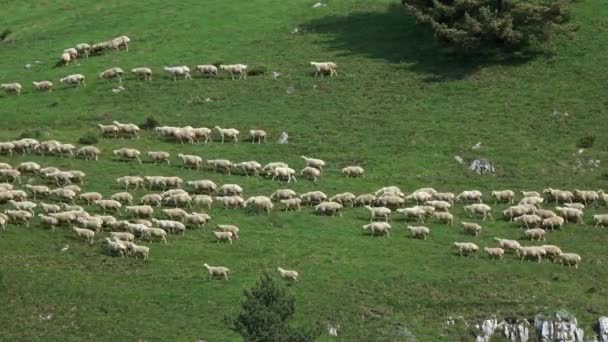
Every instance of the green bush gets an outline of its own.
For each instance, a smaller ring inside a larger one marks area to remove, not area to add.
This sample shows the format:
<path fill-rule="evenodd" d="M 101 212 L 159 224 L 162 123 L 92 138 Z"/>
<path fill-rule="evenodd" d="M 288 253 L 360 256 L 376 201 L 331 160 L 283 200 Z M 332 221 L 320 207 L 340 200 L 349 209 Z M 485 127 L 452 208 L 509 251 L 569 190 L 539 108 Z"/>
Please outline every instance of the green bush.
<path fill-rule="evenodd" d="M 78 141 L 80 144 L 87 145 L 93 145 L 98 143 L 100 141 L 99 140 L 96 134 L 90 132 L 88 133 L 87 133 L 78 139 Z"/>
<path fill-rule="evenodd" d="M 252 67 L 247 69 L 247 75 L 249 76 L 253 76 L 262 75 L 267 72 L 267 68 L 264 66 L 254 66 Z"/>
<path fill-rule="evenodd" d="M 580 138 L 577 143 L 577 147 L 582 148 L 591 148 L 594 144 L 595 140 L 595 136 L 586 136 Z"/>
<path fill-rule="evenodd" d="M 143 129 L 151 130 L 161 125 L 160 124 L 155 118 L 150 116 L 151 117 L 146 118 L 146 119 L 144 123 L 139 126 Z"/>

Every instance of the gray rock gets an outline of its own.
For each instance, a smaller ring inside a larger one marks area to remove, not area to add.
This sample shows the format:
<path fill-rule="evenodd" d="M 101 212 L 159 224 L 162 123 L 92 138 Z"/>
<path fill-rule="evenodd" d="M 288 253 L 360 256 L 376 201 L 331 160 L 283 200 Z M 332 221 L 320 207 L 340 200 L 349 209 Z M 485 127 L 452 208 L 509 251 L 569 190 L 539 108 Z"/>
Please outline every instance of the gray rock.
<path fill-rule="evenodd" d="M 277 78 L 281 76 L 282 74 L 279 72 L 273 71 L 272 73 L 272 77 L 275 78 Z"/>
<path fill-rule="evenodd" d="M 25 65 L 24 68 L 29 69 L 33 68 L 32 67 L 32 64 L 29 64 L 29 63 Z"/>
<path fill-rule="evenodd" d="M 288 132 L 282 132 L 277 142 L 279 144 L 287 144 L 288 142 L 289 137 L 287 133 Z"/>
<path fill-rule="evenodd" d="M 608 317 L 603 316 L 599 318 L 599 334 L 598 332 L 600 342 L 608 342 Z"/>
<path fill-rule="evenodd" d="M 327 5 L 321 2 L 318 2 L 316 3 L 311 7 L 313 8 L 317 8 L 326 6 Z"/>
<path fill-rule="evenodd" d="M 462 165 L 462 164 L 466 164 L 465 163 L 461 156 L 456 155 L 455 157 L 454 155 L 454 158 L 458 163 Z"/>
<path fill-rule="evenodd" d="M 494 173 L 496 171 L 494 166 L 488 161 L 484 159 L 476 159 L 469 165 L 469 169 L 479 174 Z"/>
<path fill-rule="evenodd" d="M 494 319 L 488 319 L 484 321 L 483 322 L 479 328 L 481 330 L 481 334 L 479 334 L 476 338 L 476 342 L 489 342 L 491 337 L 494 333 L 498 325 L 496 318 L 492 318 Z"/>
<path fill-rule="evenodd" d="M 584 331 L 578 327 L 576 317 L 564 310 L 559 310 L 554 315 L 554 319 L 545 317 L 541 315 L 536 316 L 534 320 L 534 325 L 539 336 L 539 340 L 542 342 L 583 342 L 584 336 Z"/>

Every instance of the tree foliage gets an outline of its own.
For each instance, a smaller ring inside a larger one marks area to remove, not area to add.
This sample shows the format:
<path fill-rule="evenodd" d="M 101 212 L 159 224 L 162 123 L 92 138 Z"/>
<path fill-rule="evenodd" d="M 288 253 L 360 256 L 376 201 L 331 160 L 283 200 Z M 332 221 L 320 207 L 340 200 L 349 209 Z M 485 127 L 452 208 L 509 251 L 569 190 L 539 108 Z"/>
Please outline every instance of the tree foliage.
<path fill-rule="evenodd" d="M 542 44 L 548 42 L 554 35 L 572 35 L 577 28 L 570 23 L 569 8 L 571 0 L 402 0 L 402 4 L 414 15 L 419 23 L 429 25 L 439 41 L 446 43 L 466 52 L 476 52 L 480 49 L 496 49 L 504 51 L 509 51 L 523 49 L 535 43 Z"/>
<path fill-rule="evenodd" d="M 295 312 L 295 298 L 279 283 L 267 273 L 263 273 L 254 287 L 244 291 L 245 300 L 241 303 L 241 311 L 234 319 L 230 320 L 230 328 L 242 336 L 244 341 L 251 342 L 284 342 L 306 342 L 315 340 L 320 334 L 319 328 L 292 328 L 287 324 Z"/>

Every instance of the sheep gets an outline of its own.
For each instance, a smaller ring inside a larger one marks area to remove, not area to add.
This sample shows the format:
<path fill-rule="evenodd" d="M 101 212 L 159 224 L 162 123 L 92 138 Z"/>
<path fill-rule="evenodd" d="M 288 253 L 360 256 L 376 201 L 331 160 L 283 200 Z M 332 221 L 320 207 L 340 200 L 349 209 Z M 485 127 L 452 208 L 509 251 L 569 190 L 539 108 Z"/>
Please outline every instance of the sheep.
<path fill-rule="evenodd" d="M 514 191 L 510 190 L 503 190 L 501 191 L 493 191 L 491 192 L 491 196 L 495 198 L 495 205 L 500 201 L 506 201 L 511 204 L 513 204 L 515 195 Z"/>
<path fill-rule="evenodd" d="M 525 197 L 540 197 L 540 193 L 536 191 L 521 191 L 522 196 Z"/>
<path fill-rule="evenodd" d="M 526 228 L 530 228 L 530 226 L 534 227 L 538 227 L 542 224 L 543 220 L 541 217 L 535 214 L 526 214 L 521 216 L 520 216 L 513 219 L 513 222 L 519 222 L 523 224 Z"/>
<path fill-rule="evenodd" d="M 131 41 L 129 37 L 123 35 L 123 36 L 118 37 L 113 39 L 108 42 L 110 47 L 116 50 L 120 50 L 120 48 L 124 48 L 126 52 L 127 50 L 128 52 L 128 43 Z"/>
<path fill-rule="evenodd" d="M 38 216 L 40 219 L 40 221 L 41 225 L 49 227 L 53 231 L 55 231 L 55 227 L 59 224 L 59 221 L 55 218 L 51 216 L 47 216 L 43 214 L 38 214 Z"/>
<path fill-rule="evenodd" d="M 237 74 L 239 75 L 239 79 L 243 78 L 246 79 L 247 75 L 247 73 L 248 65 L 240 64 L 234 64 L 232 65 L 220 65 L 220 70 L 224 70 L 229 72 L 233 80 L 235 79 L 233 74 Z"/>
<path fill-rule="evenodd" d="M 186 223 L 191 224 L 197 225 L 202 228 L 205 224 L 211 220 L 211 218 L 208 214 L 200 213 L 193 213 L 191 214 L 187 214 L 184 218 Z"/>
<path fill-rule="evenodd" d="M 518 206 L 514 206 L 510 207 L 503 211 L 503 214 L 507 219 L 508 217 L 510 222 L 513 222 L 513 219 L 519 216 L 521 216 L 530 212 L 530 210 L 527 206 L 521 205 L 516 205 Z"/>
<path fill-rule="evenodd" d="M 405 194 L 396 186 L 392 185 L 390 186 L 386 186 L 377 190 L 373 194 L 379 197 L 382 196 L 389 194 L 393 196 L 405 197 Z"/>
<path fill-rule="evenodd" d="M 483 249 L 490 258 L 497 258 L 501 261 L 505 252 L 504 249 L 500 248 L 492 248 L 486 247 Z"/>
<path fill-rule="evenodd" d="M 150 217 L 154 214 L 154 210 L 151 206 L 147 205 L 141 205 L 139 206 L 126 206 L 125 208 L 126 212 L 130 212 L 133 218 L 134 217 Z"/>
<path fill-rule="evenodd" d="M 331 78 L 334 74 L 338 76 L 337 68 L 337 64 L 333 62 L 312 62 L 311 60 L 310 65 L 315 68 L 315 77 L 319 76 L 320 74 L 323 79 L 324 74 L 328 73 L 329 72 Z"/>
<path fill-rule="evenodd" d="M 302 203 L 307 204 L 314 205 L 319 204 L 325 201 L 327 201 L 328 198 L 326 194 L 320 191 L 312 191 L 300 195 L 300 199 L 302 200 Z"/>
<path fill-rule="evenodd" d="M 144 259 L 142 260 L 146 260 L 148 259 L 150 250 L 149 247 L 132 244 L 131 246 L 132 250 L 133 256 L 137 257 L 140 256 Z"/>
<path fill-rule="evenodd" d="M 101 54 L 106 50 L 110 48 L 110 42 L 100 42 L 102 43 L 97 43 L 92 45 L 90 49 L 90 54 Z"/>
<path fill-rule="evenodd" d="M 263 167 L 262 170 L 267 176 L 271 176 L 273 175 L 272 170 L 276 169 L 277 168 L 287 168 L 289 167 L 288 164 L 281 162 L 270 162 Z"/>
<path fill-rule="evenodd" d="M 225 280 L 228 280 L 228 275 L 231 271 L 227 268 L 222 266 L 209 266 L 209 265 L 205 263 L 204 266 L 208 271 L 209 275 L 209 279 L 210 279 L 215 276 L 220 276 L 224 277 Z"/>
<path fill-rule="evenodd" d="M 7 183 L 0 183 L 0 192 L 5 191 L 13 190 L 14 188 L 15 187 L 11 184 Z M 0 163 L 1 164 L 4 164 L 9 166 L 9 168 L 2 168 L 0 164 L 0 170 L 1 169 L 11 169 L 10 165 L 4 163 Z"/>
<path fill-rule="evenodd" d="M 1 226 L 2 230 L 6 230 L 6 226 L 9 220 L 9 217 L 7 215 L 0 213 L 0 228 Z"/>
<path fill-rule="evenodd" d="M 515 251 L 519 248 L 521 247 L 521 246 L 518 241 L 515 240 L 503 239 L 495 237 L 494 236 L 494 240 L 498 242 L 499 246 L 504 249 L 507 249 Z"/>
<path fill-rule="evenodd" d="M 69 65 L 69 63 L 72 59 L 72 58 L 69 52 L 61 52 L 63 53 L 59 56 L 59 60 L 57 61 L 56 66 L 64 65 L 65 66 Z"/>
<path fill-rule="evenodd" d="M 547 194 L 550 198 L 555 200 L 556 205 L 559 201 L 564 202 L 568 202 L 572 203 L 572 199 L 574 198 L 574 194 L 572 192 L 568 191 L 561 190 L 549 188 L 543 190 L 543 193 Z"/>
<path fill-rule="evenodd" d="M 322 160 L 321 159 L 309 158 L 305 156 L 301 156 L 301 157 L 305 162 L 305 166 L 317 169 L 320 171 L 322 171 L 323 167 L 325 167 L 326 163 Z"/>
<path fill-rule="evenodd" d="M 206 195 L 196 195 L 192 197 L 192 205 L 195 206 L 205 207 L 209 209 L 211 209 L 212 204 L 214 199 L 210 196 Z"/>
<path fill-rule="evenodd" d="M 99 218 L 95 217 L 81 217 L 76 220 L 81 228 L 84 228 L 93 230 L 97 232 L 101 230 L 103 225 L 103 220 Z"/>
<path fill-rule="evenodd" d="M 93 202 L 93 203 L 98 206 L 102 209 L 104 216 L 107 210 L 112 210 L 118 213 L 120 212 L 120 207 L 121 209 L 122 205 L 120 202 L 113 200 L 98 200 Z"/>
<path fill-rule="evenodd" d="M 172 190 L 168 190 L 160 194 L 164 198 L 173 196 L 178 195 L 188 195 L 188 192 L 182 189 L 170 189 Z"/>
<path fill-rule="evenodd" d="M 250 173 L 255 174 L 253 175 L 258 176 L 260 171 L 262 167 L 258 162 L 254 161 L 248 161 L 244 162 L 238 163 L 232 165 L 233 168 L 240 170 L 248 177 Z"/>
<path fill-rule="evenodd" d="M 136 125 L 131 123 L 128 123 L 124 124 L 117 121 L 113 121 L 112 124 L 119 128 L 119 133 L 129 137 L 134 136 L 138 139 L 140 138 L 139 133 L 141 129 Z M 139 152 L 138 155 L 139 157 Z"/>
<path fill-rule="evenodd" d="M 16 169 L 22 173 L 34 173 L 38 172 L 41 168 L 42 167 L 38 164 L 34 162 L 24 162 L 19 164 L 16 168 Z"/>
<path fill-rule="evenodd" d="M 85 56 L 85 58 L 88 58 L 91 48 L 91 47 L 89 44 L 85 43 L 80 43 L 75 46 L 76 51 L 77 49 L 78 56 Z"/>
<path fill-rule="evenodd" d="M 232 243 L 232 232 L 226 231 L 214 231 L 213 234 L 214 235 L 219 245 L 220 241 L 226 240 L 230 242 L 231 245 Z"/>
<path fill-rule="evenodd" d="M 3 193 L 5 193 L 12 199 L 16 201 L 23 201 L 27 199 L 28 197 L 27 193 L 25 191 L 21 190 L 7 190 Z M 52 192 L 48 193 L 51 194 L 51 193 Z"/>
<path fill-rule="evenodd" d="M 434 211 L 433 216 L 436 220 L 445 224 L 449 224 L 450 226 L 453 224 L 453 220 L 454 218 L 452 214 L 448 212 L 435 212 Z"/>
<path fill-rule="evenodd" d="M 596 205 L 599 198 L 599 196 L 598 192 L 590 190 L 582 190 L 574 189 L 573 193 L 574 193 L 575 197 L 580 200 L 587 206 L 588 202 L 592 202 Z"/>
<path fill-rule="evenodd" d="M 179 128 L 176 128 L 168 135 L 178 141 L 183 145 L 185 140 L 186 141 L 191 144 L 193 144 L 196 137 L 196 135 L 193 128 L 189 126 L 185 127 Z"/>
<path fill-rule="evenodd" d="M 17 83 L 10 83 L 6 84 L 0 84 L 0 90 L 4 90 L 7 94 L 11 94 L 20 95 L 22 88 L 21 84 Z"/>
<path fill-rule="evenodd" d="M 60 79 L 60 83 L 66 84 L 68 86 L 78 86 L 82 84 L 86 86 L 85 77 L 84 75 L 80 74 L 73 74 L 67 76 Z"/>
<path fill-rule="evenodd" d="M 176 207 L 192 207 L 192 199 L 187 193 L 185 194 L 180 194 L 174 195 L 164 198 L 164 202 L 166 205 L 170 205 Z"/>
<path fill-rule="evenodd" d="M 118 192 L 120 193 L 116 193 L 111 196 L 111 199 L 119 202 L 122 204 L 126 204 L 131 205 L 133 201 L 133 197 L 130 193 L 126 192 Z"/>
<path fill-rule="evenodd" d="M 414 201 L 418 204 L 423 203 L 432 199 L 432 195 L 426 192 L 415 192 L 405 197 L 405 200 Z"/>
<path fill-rule="evenodd" d="M 200 142 L 201 139 L 205 139 L 204 140 L 205 145 L 208 142 L 212 141 L 211 136 L 212 130 L 208 128 L 204 127 L 193 128 L 194 137 L 197 142 Z"/>
<path fill-rule="evenodd" d="M 64 50 L 63 53 L 68 53 L 70 56 L 70 60 L 74 60 L 77 59 L 78 55 L 78 50 L 75 48 L 68 48 Z"/>
<path fill-rule="evenodd" d="M 152 219 L 152 224 L 167 231 L 171 233 L 181 233 L 181 235 L 185 235 L 186 225 L 178 221 L 168 220 L 162 220 Z"/>
<path fill-rule="evenodd" d="M 422 208 L 416 206 L 414 207 L 405 208 L 397 209 L 396 211 L 404 216 L 406 220 L 411 217 L 413 217 L 419 220 L 423 223 L 424 223 L 424 218 L 426 214 L 426 211 Z"/>
<path fill-rule="evenodd" d="M 72 212 L 58 212 L 56 213 L 48 213 L 48 216 L 50 216 L 56 219 L 57 219 L 59 224 L 68 224 L 68 223 L 76 221 L 76 217 L 74 213 Z"/>
<path fill-rule="evenodd" d="M 543 197 L 529 196 L 528 197 L 524 197 L 518 204 L 518 205 L 522 205 L 526 206 L 527 205 L 531 205 L 536 207 L 540 207 L 540 206 L 544 201 Z"/>
<path fill-rule="evenodd" d="M 161 210 L 163 214 L 172 219 L 183 219 L 187 214 L 183 209 L 179 208 L 172 208 L 170 209 L 163 209 Z"/>
<path fill-rule="evenodd" d="M 384 195 L 382 196 L 377 198 L 374 202 L 376 206 L 383 206 L 393 208 L 398 208 L 403 206 L 405 202 L 405 199 L 401 197 L 397 196 L 389 195 Z"/>
<path fill-rule="evenodd" d="M 544 219 L 545 219 L 557 216 L 558 215 L 554 212 L 550 210 L 544 209 L 536 209 L 534 212 L 534 213 Z"/>
<path fill-rule="evenodd" d="M 54 196 L 60 200 L 69 202 L 74 203 L 75 198 L 77 194 L 73 191 L 68 189 L 60 188 L 57 189 L 51 190 L 49 195 Z"/>
<path fill-rule="evenodd" d="M 230 232 L 234 238 L 239 239 L 238 232 L 239 234 L 240 229 L 237 227 L 233 225 L 226 225 L 218 224 L 216 228 L 223 232 Z"/>
<path fill-rule="evenodd" d="M 120 255 L 122 259 L 128 252 L 128 248 L 126 244 L 121 241 L 117 239 L 104 238 L 105 243 L 104 247 L 107 251 L 109 255 Z"/>
<path fill-rule="evenodd" d="M 464 191 L 455 197 L 455 201 L 474 202 L 482 203 L 482 194 L 480 191 L 476 190 L 472 190 L 470 191 Z"/>
<path fill-rule="evenodd" d="M 580 263 L 582 259 L 581 256 L 575 253 L 562 253 L 560 256 L 560 260 L 562 265 L 574 266 L 576 269 Z"/>
<path fill-rule="evenodd" d="M 227 172 L 229 176 L 231 173 L 231 168 L 233 167 L 233 163 L 231 161 L 224 159 L 215 159 L 211 160 L 207 160 L 207 162 L 211 167 L 214 173 L 215 173 L 219 171 L 226 172 Z"/>
<path fill-rule="evenodd" d="M 582 211 L 584 208 L 585 210 L 585 204 L 581 203 L 574 202 L 572 203 L 564 203 L 564 207 L 578 209 Z"/>
<path fill-rule="evenodd" d="M 299 275 L 297 271 L 291 270 L 286 270 L 280 267 L 278 267 L 277 270 L 280 274 L 281 278 L 292 281 L 298 281 L 298 277 Z"/>
<path fill-rule="evenodd" d="M 218 68 L 214 65 L 206 64 L 208 65 L 197 65 L 194 67 L 194 71 L 197 71 L 204 75 L 217 76 L 218 72 Z"/>
<path fill-rule="evenodd" d="M 235 195 L 241 196 L 243 192 L 243 188 L 236 184 L 224 184 L 218 188 L 217 191 L 224 196 Z"/>
<path fill-rule="evenodd" d="M 169 164 L 170 166 L 170 155 L 168 152 L 160 151 L 149 151 L 151 152 L 147 152 L 147 155 L 153 159 L 155 165 L 159 162 L 163 163 L 166 162 L 168 166 Z"/>
<path fill-rule="evenodd" d="M 221 203 L 222 203 L 223 207 L 226 208 L 231 208 L 235 209 L 242 206 L 244 202 L 245 202 L 243 198 L 239 196 L 225 196 L 221 197 L 216 197 L 215 200 Z"/>
<path fill-rule="evenodd" d="M 600 226 L 603 228 L 605 223 L 608 223 L 608 214 L 599 214 L 597 215 L 593 215 L 593 219 L 595 223 L 595 227 L 596 229 L 599 225 Z"/>
<path fill-rule="evenodd" d="M 147 238 L 151 243 L 152 241 L 152 237 L 159 238 L 164 244 L 168 244 L 166 238 L 167 232 L 164 230 L 160 228 L 153 228 L 147 227 L 143 228 L 142 226 L 141 235 L 142 240 Z"/>
<path fill-rule="evenodd" d="M 535 239 L 539 241 L 542 239 L 544 242 L 545 238 L 545 232 L 543 229 L 537 228 L 533 228 L 535 229 L 528 229 L 524 231 L 525 236 L 529 238 L 530 238 L 533 242 Z"/>
<path fill-rule="evenodd" d="M 189 155 L 181 154 L 182 153 L 178 154 L 178 158 L 181 159 L 183 164 L 182 169 L 184 166 L 189 167 L 193 167 L 198 170 L 202 165 L 203 161 L 201 157 L 193 155 Z"/>
<path fill-rule="evenodd" d="M 436 200 L 444 201 L 449 203 L 452 204 L 453 204 L 455 196 L 453 193 L 449 192 L 439 192 L 435 194 L 434 193 L 433 198 Z"/>
<path fill-rule="evenodd" d="M 99 124 L 97 125 L 101 131 L 103 136 L 112 135 L 116 138 L 119 132 L 119 128 L 117 126 L 113 125 L 105 125 Z"/>
<path fill-rule="evenodd" d="M 476 244 L 468 242 L 454 242 L 453 244 L 458 250 L 460 256 L 468 256 L 474 254 L 478 251 L 479 247 Z"/>
<path fill-rule="evenodd" d="M 33 213 L 33 209 L 37 207 L 37 204 L 33 202 L 27 201 L 20 201 L 18 202 L 10 199 L 8 203 L 15 209 L 18 210 L 30 211 L 28 212 Z"/>
<path fill-rule="evenodd" d="M 26 184 L 25 187 L 31 191 L 34 199 L 35 201 L 38 195 L 42 196 L 46 196 L 50 194 L 50 190 L 49 187 L 42 185 L 34 185 Z"/>
<path fill-rule="evenodd" d="M 137 78 L 145 80 L 152 80 L 152 71 L 150 68 L 146 67 L 136 67 L 138 68 L 131 69 L 131 73 L 135 75 Z"/>
<path fill-rule="evenodd" d="M 343 205 L 339 203 L 333 202 L 324 202 L 315 206 L 315 212 L 321 215 L 328 215 L 335 216 L 337 213 L 339 216 L 343 216 L 342 213 Z"/>
<path fill-rule="evenodd" d="M 184 79 L 192 79 L 190 74 L 190 70 L 189 67 L 185 66 L 179 66 L 169 67 L 165 66 L 164 69 L 167 73 L 168 72 L 173 78 L 175 82 L 177 80 L 177 76 L 184 76 Z"/>
<path fill-rule="evenodd" d="M 299 213 L 301 210 L 301 206 L 302 200 L 299 198 L 291 198 L 289 199 L 284 199 L 280 200 L 280 202 L 284 207 L 286 212 L 292 209 L 295 211 L 296 207 Z"/>
<path fill-rule="evenodd" d="M 135 186 L 134 190 L 137 190 L 140 186 L 143 188 L 144 179 L 142 177 L 136 176 L 124 176 L 116 179 L 116 183 L 125 185 L 125 190 L 129 190 L 128 189 L 131 185 Z"/>
<path fill-rule="evenodd" d="M 155 206 L 160 207 L 161 205 L 162 200 L 162 196 L 158 194 L 148 194 L 143 196 L 140 200 L 140 203 L 144 205 Z"/>
<path fill-rule="evenodd" d="M 0 142 L 0 153 L 6 153 L 10 156 L 12 156 L 15 149 L 15 145 L 13 143 L 9 142 Z M 2 165 L 4 166 L 8 165 L 10 167 L 4 167 L 1 169 L 11 169 L 10 165 L 6 164 L 7 165 Z"/>
<path fill-rule="evenodd" d="M 474 236 L 476 236 L 481 232 L 482 228 L 479 224 L 471 222 L 466 222 L 465 221 L 461 222 L 461 224 L 463 227 L 464 232 L 467 233 L 471 234 Z"/>
<path fill-rule="evenodd" d="M 269 198 L 265 196 L 253 196 L 255 197 L 251 197 L 244 202 L 243 205 L 244 208 L 251 208 L 251 209 L 256 211 L 260 210 L 264 211 L 268 214 L 270 213 L 274 206 L 270 198 Z"/>
<path fill-rule="evenodd" d="M 562 253 L 561 249 L 557 246 L 553 245 L 542 245 L 541 248 L 544 249 L 547 258 L 551 259 L 554 262 L 559 259 L 559 258 L 562 254 Z"/>
<path fill-rule="evenodd" d="M 376 232 L 380 233 L 384 233 L 387 238 L 391 236 L 390 235 L 391 225 L 387 222 L 372 222 L 370 223 L 362 226 L 363 230 L 369 230 L 371 233 L 372 238 Z"/>
<path fill-rule="evenodd" d="M 95 160 L 97 161 L 101 152 L 99 149 L 93 146 L 85 146 L 83 147 L 82 147 L 76 151 L 76 156 L 80 156 L 86 160 Z"/>
<path fill-rule="evenodd" d="M 289 183 L 293 180 L 294 182 L 298 182 L 295 176 L 295 172 L 296 171 L 291 168 L 287 167 L 278 167 L 268 171 L 269 174 L 272 175 L 272 179 L 273 181 L 278 178 L 279 179 L 287 179 L 287 183 Z"/>
<path fill-rule="evenodd" d="M 69 205 L 65 203 L 61 203 L 60 205 L 63 211 L 71 211 L 84 212 L 84 208 L 78 205 Z"/>
<path fill-rule="evenodd" d="M 277 190 L 271 194 L 270 198 L 273 200 L 291 199 L 297 197 L 297 196 L 296 192 L 290 189 L 279 189 Z"/>
<path fill-rule="evenodd" d="M 37 82 L 35 81 L 32 82 L 32 83 L 35 90 L 41 91 L 45 91 L 52 92 L 53 87 L 54 85 L 51 81 L 45 80 Z"/>
<path fill-rule="evenodd" d="M 136 237 L 132 234 L 127 232 L 109 232 L 110 236 L 113 238 L 123 241 L 133 242 L 135 238 Z"/>
<path fill-rule="evenodd" d="M 420 238 L 424 240 L 426 240 L 429 234 L 430 234 L 430 230 L 428 227 L 422 226 L 412 226 L 408 225 L 407 227 L 411 234 L 412 238 Z"/>
<path fill-rule="evenodd" d="M 186 184 L 193 187 L 197 192 L 203 193 L 210 194 L 216 191 L 217 187 L 217 186 L 213 181 L 209 180 L 198 180 L 194 181 L 188 181 Z"/>
<path fill-rule="evenodd" d="M 213 128 L 217 131 L 221 138 L 221 142 L 224 143 L 226 137 L 234 140 L 234 144 L 238 142 L 238 137 L 240 133 L 237 129 L 233 128 L 222 128 L 218 126 L 216 126 Z"/>
<path fill-rule="evenodd" d="M 370 222 L 371 222 L 376 219 L 381 218 L 388 222 L 391 213 L 391 209 L 384 207 L 372 207 L 367 205 L 363 206 L 370 212 Z"/>
<path fill-rule="evenodd" d="M 77 236 L 81 238 L 89 241 L 90 245 L 93 245 L 94 242 L 95 232 L 91 230 L 74 226 L 72 230 L 76 232 Z"/>
<path fill-rule="evenodd" d="M 481 203 L 476 203 L 478 204 L 473 204 L 465 206 L 464 208 L 465 212 L 469 213 L 471 216 L 475 214 L 482 214 L 483 216 L 482 221 L 484 221 L 488 216 L 494 223 L 494 220 L 491 213 L 492 208 L 488 205 Z"/>
<path fill-rule="evenodd" d="M 263 130 L 259 129 L 253 129 L 249 131 L 249 134 L 252 140 L 252 144 L 255 143 L 256 139 L 258 142 L 260 145 L 263 139 L 264 143 L 266 142 L 267 132 Z"/>
<path fill-rule="evenodd" d="M 364 205 L 370 206 L 377 200 L 376 196 L 372 194 L 364 194 L 357 196 L 355 200 L 355 204 L 366 206 Z"/>
<path fill-rule="evenodd" d="M 583 213 L 581 210 L 573 208 L 559 207 L 555 207 L 556 212 L 565 219 L 565 221 L 567 224 L 569 219 L 576 219 L 578 223 L 583 224 Z"/>
<path fill-rule="evenodd" d="M 521 247 L 521 246 L 515 251 L 517 251 L 517 255 L 521 258 L 522 262 L 525 258 L 533 258 L 537 259 L 538 263 L 540 263 L 542 258 L 542 257 L 546 255 L 546 252 L 542 247 L 538 246 L 529 246 Z"/>
<path fill-rule="evenodd" d="M 122 82 L 122 76 L 124 72 L 121 68 L 117 67 L 113 67 L 102 72 L 97 76 L 99 77 L 97 78 L 110 80 L 111 79 L 118 78 L 119 82 Z"/>
<path fill-rule="evenodd" d="M 436 211 L 448 211 L 451 207 L 452 206 L 449 202 L 440 200 L 433 200 L 429 201 L 426 201 L 425 204 L 434 207 Z"/>
<path fill-rule="evenodd" d="M 129 160 L 137 160 L 139 164 L 143 164 L 139 156 L 142 154 L 138 150 L 130 148 L 122 148 L 120 149 L 112 151 L 114 152 L 112 153 L 120 159 Z"/>
<path fill-rule="evenodd" d="M 365 171 L 362 167 L 358 166 L 348 166 L 346 167 L 341 169 L 342 174 L 344 174 L 347 178 L 352 177 L 361 177 L 363 176 Z"/>
<path fill-rule="evenodd" d="M 84 179 L 87 175 L 83 172 L 78 170 L 69 170 L 71 171 L 66 171 L 71 175 L 70 180 L 72 182 L 77 183 L 81 185 L 84 183 Z M 76 185 L 70 185 L 65 187 L 65 188 L 69 188 L 78 193 L 80 193 L 81 189 Z"/>
<path fill-rule="evenodd" d="M 598 195 L 600 200 L 601 199 L 604 203 L 604 205 L 608 205 L 608 194 L 605 194 L 603 190 L 598 190 Z"/>

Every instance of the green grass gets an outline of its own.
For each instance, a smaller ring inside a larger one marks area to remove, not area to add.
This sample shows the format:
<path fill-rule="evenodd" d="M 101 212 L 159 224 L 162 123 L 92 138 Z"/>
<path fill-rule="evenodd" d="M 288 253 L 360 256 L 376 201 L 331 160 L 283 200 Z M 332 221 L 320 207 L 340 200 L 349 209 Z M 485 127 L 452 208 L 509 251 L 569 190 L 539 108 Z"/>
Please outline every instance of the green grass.
<path fill-rule="evenodd" d="M 58 1 L 0 1 L 5 14 L 0 29 L 13 31 L 0 45 L 0 82 L 21 81 L 25 89 L 20 97 L 0 95 L 0 140 L 14 139 L 25 130 L 41 130 L 41 140 L 54 139 L 75 144 L 87 132 L 96 132 L 95 123 L 115 121 L 141 123 L 150 115 L 164 125 L 221 126 L 241 129 L 264 128 L 272 134 L 268 144 L 180 145 L 162 141 L 149 132 L 139 140 L 101 140 L 103 155 L 99 162 L 34 156 L 0 157 L 1 162 L 35 161 L 47 166 L 82 170 L 88 174 L 84 189 L 109 195 L 120 190 L 113 179 L 125 175 L 178 175 L 186 180 L 203 179 L 243 185 L 246 195 L 267 194 L 285 186 L 266 179 L 181 170 L 178 166 L 135 165 L 112 161 L 110 150 L 125 146 L 235 160 L 285 161 L 298 170 L 302 165 L 300 154 L 322 158 L 329 164 L 326 173 L 316 184 L 303 180 L 288 186 L 298 192 L 320 189 L 330 195 L 345 191 L 365 193 L 387 185 L 397 185 L 407 191 L 426 186 L 453 192 L 475 188 L 486 192 L 501 188 L 541 190 L 545 187 L 595 189 L 605 186 L 606 169 L 573 168 L 577 160 L 600 159 L 604 165 L 608 153 L 603 126 L 607 87 L 603 65 L 608 47 L 597 42 L 608 36 L 608 8 L 592 0 L 575 4 L 573 18 L 581 27 L 576 39 L 556 45 L 554 54 L 516 61 L 469 60 L 450 56 L 433 43 L 430 33 L 416 26 L 393 1 L 331 0 L 325 8 L 311 9 L 312 1 L 218 1 L 146 2 L 64 0 Z M 98 244 L 89 248 L 65 228 L 52 233 L 33 225 L 30 229 L 12 226 L 0 234 L 0 340 L 194 340 L 202 336 L 210 341 L 239 340 L 223 323 L 223 316 L 237 313 L 243 290 L 253 285 L 260 272 L 282 266 L 300 271 L 301 281 L 289 288 L 297 299 L 296 323 L 340 324 L 342 340 L 395 340 L 397 327 L 404 326 L 422 341 L 471 339 L 469 334 L 442 326 L 449 316 L 462 316 L 473 322 L 492 315 L 528 317 L 564 308 L 575 314 L 588 333 L 608 303 L 602 281 L 608 279 L 605 230 L 573 225 L 549 234 L 547 242 L 582 255 L 584 262 L 577 271 L 548 263 L 523 263 L 509 255 L 504 262 L 455 256 L 449 245 L 455 241 L 474 241 L 481 246 L 493 245 L 492 236 L 519 238 L 520 230 L 505 221 L 486 225 L 478 238 L 463 235 L 460 229 L 430 223 L 432 234 L 428 241 L 410 240 L 402 218 L 394 221 L 392 238 L 371 238 L 361 233 L 368 214 L 362 209 L 347 209 L 343 218 L 317 217 L 308 208 L 301 213 L 278 212 L 260 216 L 212 208 L 213 223 L 233 223 L 242 228 L 241 240 L 231 245 L 214 243 L 209 230 L 189 230 L 184 237 L 171 236 L 168 247 L 153 243 L 150 261 L 106 257 Z M 266 67 L 265 74 L 234 82 L 227 77 L 174 82 L 162 73 L 162 66 L 218 62 Z M 130 51 L 92 57 L 66 67 L 52 68 L 61 51 L 78 43 L 102 41 L 124 34 L 132 38 Z M 114 65 L 127 69 L 147 65 L 156 71 L 152 82 L 141 82 L 127 76 L 122 94 L 110 92 L 115 83 L 96 79 L 98 73 Z M 476 176 L 454 161 L 454 156 L 489 158 L 497 167 L 496 175 Z M 315 79 L 307 62 L 332 60 L 339 64 L 340 77 Z M 208 281 L 202 263 L 225 265 L 234 271 L 230 281 Z M 58 78 L 76 72 L 86 74 L 88 86 L 69 90 L 58 85 Z M 344 179 L 338 169 L 353 163 L 362 165 L 367 173 L 364 179 Z M 32 80 L 54 80 L 57 89 L 51 94 L 32 92 Z M 596 136 L 594 145 L 579 155 L 577 144 L 585 136 Z M 290 145 L 274 144 L 281 131 L 290 133 Z M 561 122 L 550 116 L 554 109 L 572 114 Z M 452 212 L 459 218 L 465 218 L 460 204 Z M 587 223 L 594 212 L 606 212 L 606 208 L 586 211 Z M 271 71 L 280 71 L 284 76 L 273 80 Z M 58 253 L 64 244 L 72 246 L 67 253 Z M 497 218 L 505 204 L 493 210 Z M 481 150 L 470 148 L 482 141 Z"/>

